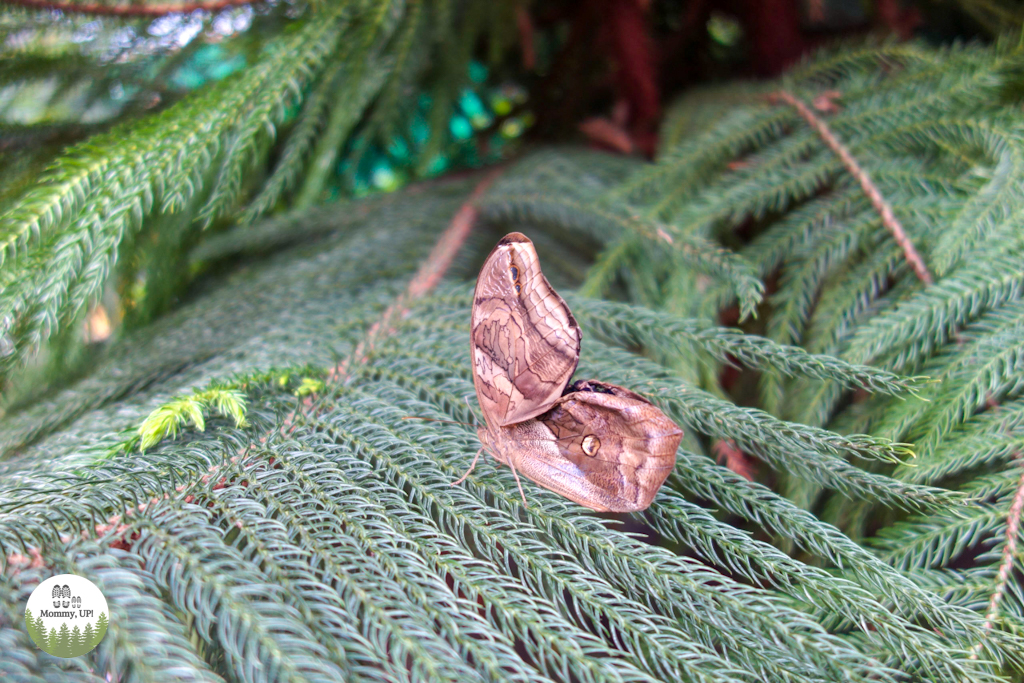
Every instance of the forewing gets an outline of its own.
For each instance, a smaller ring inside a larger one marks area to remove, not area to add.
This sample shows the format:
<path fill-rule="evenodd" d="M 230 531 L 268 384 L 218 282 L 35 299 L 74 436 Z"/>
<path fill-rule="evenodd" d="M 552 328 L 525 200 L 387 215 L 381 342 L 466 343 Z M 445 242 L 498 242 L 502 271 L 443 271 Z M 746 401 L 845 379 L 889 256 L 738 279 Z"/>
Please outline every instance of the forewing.
<path fill-rule="evenodd" d="M 566 303 L 552 288 L 541 272 L 538 257 L 531 241 L 520 233 L 510 233 L 499 242 L 488 257 L 479 275 L 474 296 L 471 333 L 474 382 L 481 407 L 489 425 L 505 426 L 524 421 L 547 411 L 562 393 L 576 368 L 580 352 L 581 332 Z"/>

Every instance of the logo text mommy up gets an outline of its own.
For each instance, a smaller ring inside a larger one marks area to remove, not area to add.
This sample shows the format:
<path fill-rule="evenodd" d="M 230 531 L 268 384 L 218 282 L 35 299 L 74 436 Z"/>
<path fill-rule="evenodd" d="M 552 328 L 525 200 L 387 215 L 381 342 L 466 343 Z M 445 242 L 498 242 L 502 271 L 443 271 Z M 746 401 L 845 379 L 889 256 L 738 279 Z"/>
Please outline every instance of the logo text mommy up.
<path fill-rule="evenodd" d="M 85 618 L 91 618 L 94 614 L 94 610 L 79 610 L 77 613 L 73 611 L 64 611 L 42 610 L 40 612 L 40 616 L 45 617 L 53 617 L 74 619 L 78 616 Z"/>

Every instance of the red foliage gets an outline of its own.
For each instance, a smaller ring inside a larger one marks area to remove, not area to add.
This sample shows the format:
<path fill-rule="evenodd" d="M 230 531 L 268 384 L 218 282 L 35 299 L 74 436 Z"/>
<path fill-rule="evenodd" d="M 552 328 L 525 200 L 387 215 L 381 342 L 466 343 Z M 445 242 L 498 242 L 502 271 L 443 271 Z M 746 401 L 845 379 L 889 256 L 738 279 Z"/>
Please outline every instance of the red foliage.
<path fill-rule="evenodd" d="M 921 22 L 921 16 L 917 7 L 907 6 L 897 0 L 876 0 L 875 7 L 878 18 L 883 25 L 902 40 L 908 40 L 913 37 L 914 30 Z"/>
<path fill-rule="evenodd" d="M 714 446 L 718 464 L 723 465 L 735 473 L 753 482 L 756 474 L 756 460 L 738 448 L 733 440 L 718 440 Z"/>
<path fill-rule="evenodd" d="M 536 54 L 534 44 L 534 29 L 531 17 L 528 10 L 525 6 L 520 6 L 517 11 L 517 25 L 520 41 L 520 46 L 522 54 L 522 66 L 527 71 L 532 71 L 536 65 Z"/>
<path fill-rule="evenodd" d="M 801 30 L 801 19 L 798 3 L 794 0 L 747 0 L 744 23 L 750 39 L 750 63 L 754 72 L 759 76 L 767 77 L 776 75 L 800 59 L 811 46 L 807 38 Z"/>
<path fill-rule="evenodd" d="M 599 15 L 601 23 L 601 40 L 607 47 L 609 56 L 614 64 L 614 85 L 619 97 L 628 103 L 629 129 L 633 144 L 649 156 L 653 154 L 656 141 L 655 130 L 661 112 L 656 56 L 650 28 L 650 0 L 602 0 Z"/>

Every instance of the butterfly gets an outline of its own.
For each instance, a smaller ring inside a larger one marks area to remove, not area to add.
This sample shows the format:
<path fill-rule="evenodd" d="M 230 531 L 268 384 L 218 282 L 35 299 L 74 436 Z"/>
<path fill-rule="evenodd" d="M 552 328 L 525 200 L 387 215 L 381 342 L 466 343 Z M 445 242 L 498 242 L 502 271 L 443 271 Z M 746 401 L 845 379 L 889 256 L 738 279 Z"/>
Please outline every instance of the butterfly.
<path fill-rule="evenodd" d="M 683 431 L 647 399 L 623 387 L 594 380 L 570 382 L 578 363 L 583 334 L 567 305 L 542 274 L 534 244 L 522 233 L 510 233 L 500 240 L 485 261 L 478 278 L 472 309 L 471 337 L 474 385 L 487 427 L 477 429 L 482 446 L 460 483 L 471 473 L 483 449 L 511 468 L 522 496 L 526 501 L 518 474 L 595 511 L 626 512 L 646 509 L 674 466 Z"/>

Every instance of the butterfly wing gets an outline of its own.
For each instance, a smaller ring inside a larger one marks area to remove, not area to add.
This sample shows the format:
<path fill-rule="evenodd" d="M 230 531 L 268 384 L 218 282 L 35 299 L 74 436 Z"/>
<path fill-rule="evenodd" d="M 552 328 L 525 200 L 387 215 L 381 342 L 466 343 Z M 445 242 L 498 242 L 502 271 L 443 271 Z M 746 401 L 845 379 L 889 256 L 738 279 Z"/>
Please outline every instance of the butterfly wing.
<path fill-rule="evenodd" d="M 628 512 L 646 509 L 675 465 L 676 452 L 682 437 L 682 430 L 656 407 L 638 394 L 614 385 L 592 381 L 575 383 L 573 391 L 560 398 L 550 412 L 526 423 L 505 429 L 501 440 L 504 459 L 529 479 L 574 501 L 597 511 Z"/>
<path fill-rule="evenodd" d="M 541 272 L 537 253 L 531 241 L 520 233 L 510 233 L 501 240 L 491 252 L 480 271 L 474 297 L 471 334 L 474 383 L 479 401 L 488 425 L 499 427 L 524 421 L 547 411 L 563 392 L 578 364 L 581 339 L 581 332 L 566 303 L 553 289 Z"/>

